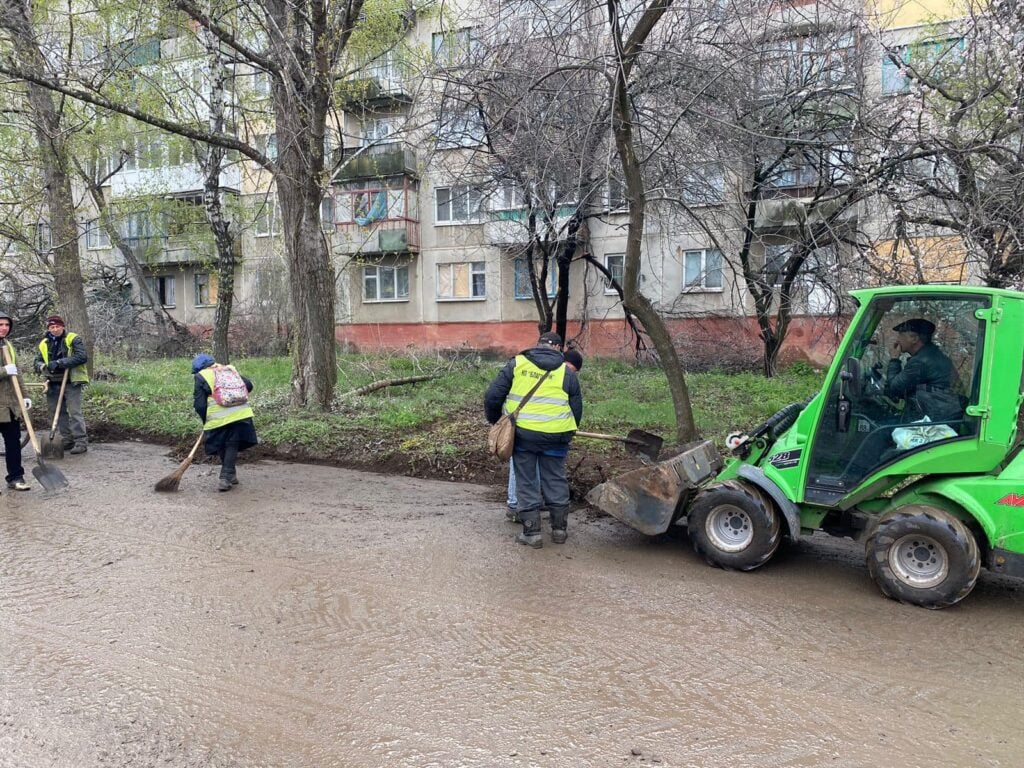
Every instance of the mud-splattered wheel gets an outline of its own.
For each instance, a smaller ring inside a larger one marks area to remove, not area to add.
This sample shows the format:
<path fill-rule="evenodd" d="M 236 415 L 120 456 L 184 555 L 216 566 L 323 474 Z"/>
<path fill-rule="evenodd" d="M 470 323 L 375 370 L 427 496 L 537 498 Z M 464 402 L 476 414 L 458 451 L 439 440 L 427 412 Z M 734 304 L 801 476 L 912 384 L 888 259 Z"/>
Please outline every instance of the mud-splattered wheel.
<path fill-rule="evenodd" d="M 689 509 L 687 527 L 695 551 L 709 563 L 722 568 L 746 571 L 755 569 L 767 562 L 777 550 L 781 539 L 781 518 L 773 502 L 756 487 L 737 481 L 728 481 L 711 486 L 699 493 Z"/>
<path fill-rule="evenodd" d="M 884 594 L 899 601 L 932 609 L 944 608 L 955 604 L 968 595 L 974 587 L 980 571 L 980 556 L 977 541 L 962 521 L 943 510 L 925 505 L 910 505 L 894 510 L 882 517 L 866 544 L 867 563 L 871 576 Z"/>

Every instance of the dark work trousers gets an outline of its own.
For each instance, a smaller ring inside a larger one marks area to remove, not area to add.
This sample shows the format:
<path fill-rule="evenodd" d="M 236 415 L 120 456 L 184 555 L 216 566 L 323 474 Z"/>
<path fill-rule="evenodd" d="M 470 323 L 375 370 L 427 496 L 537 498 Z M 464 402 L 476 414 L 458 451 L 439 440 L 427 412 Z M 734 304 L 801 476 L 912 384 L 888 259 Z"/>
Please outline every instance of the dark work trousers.
<path fill-rule="evenodd" d="M 21 435 L 21 423 L 17 419 L 6 422 L 0 422 L 0 433 L 2 433 L 5 448 L 6 476 L 6 482 L 11 482 L 24 479 L 24 470 L 22 462 Z"/>
<path fill-rule="evenodd" d="M 234 480 L 236 476 L 236 463 L 239 450 L 239 442 L 237 437 L 233 434 L 227 437 L 219 451 L 219 455 L 221 462 L 220 478 L 230 480 Z"/>
<path fill-rule="evenodd" d="M 65 387 L 64 396 L 58 421 L 58 429 L 65 447 L 78 446 L 87 446 L 87 437 L 86 424 L 82 411 L 82 394 L 84 385 L 80 383 L 73 383 L 69 381 Z M 51 423 L 60 393 L 61 381 L 49 381 L 46 391 Z"/>
<path fill-rule="evenodd" d="M 526 533 L 540 532 L 540 513 L 543 506 L 550 511 L 552 529 L 566 529 L 570 496 L 565 470 L 566 456 L 552 456 L 530 450 L 521 450 L 517 447 L 514 453 L 514 465 L 516 480 L 517 510 Z"/>

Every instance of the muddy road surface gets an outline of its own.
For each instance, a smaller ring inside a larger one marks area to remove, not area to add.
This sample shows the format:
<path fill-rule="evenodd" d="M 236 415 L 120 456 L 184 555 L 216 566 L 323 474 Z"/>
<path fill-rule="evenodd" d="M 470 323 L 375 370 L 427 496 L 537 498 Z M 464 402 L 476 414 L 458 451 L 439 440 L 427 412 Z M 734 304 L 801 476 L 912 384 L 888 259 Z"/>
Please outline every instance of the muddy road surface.
<path fill-rule="evenodd" d="M 164 448 L 112 443 L 60 462 L 74 491 L 47 499 L 41 490 L 0 496 L 0 765 L 7 767 L 331 768 L 590 766 L 1021 766 L 1024 759 L 1024 584 L 985 574 L 975 593 L 955 609 L 932 613 L 883 599 L 870 581 L 857 547 L 816 536 L 755 574 L 726 573 L 699 563 L 684 539 L 648 539 L 609 519 L 573 513 L 568 544 L 533 550 L 514 544 L 496 489 L 281 463 L 242 464 L 237 489 L 217 494 L 215 466 L 193 466 L 175 495 L 156 495 L 151 486 L 175 467 Z"/>

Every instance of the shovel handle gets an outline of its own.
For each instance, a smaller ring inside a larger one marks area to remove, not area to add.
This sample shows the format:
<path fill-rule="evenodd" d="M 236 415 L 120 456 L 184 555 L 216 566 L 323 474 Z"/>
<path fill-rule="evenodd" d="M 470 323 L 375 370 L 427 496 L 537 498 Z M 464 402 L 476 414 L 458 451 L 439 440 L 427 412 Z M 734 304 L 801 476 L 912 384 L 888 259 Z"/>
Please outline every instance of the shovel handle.
<path fill-rule="evenodd" d="M 49 435 L 49 439 L 52 441 L 56 431 L 65 390 L 69 375 L 69 370 L 65 367 L 60 390 Z"/>
<path fill-rule="evenodd" d="M 625 437 L 610 435 L 606 434 L 577 431 L 575 434 L 580 437 L 625 442 L 638 442 Z"/>
<path fill-rule="evenodd" d="M 19 375 L 10 376 L 18 402 L 20 411 L 34 451 L 38 457 L 41 452 L 35 433 L 25 407 L 24 400 L 19 380 Z M 3 347 L 3 359 L 5 365 L 10 364 L 10 360 L 8 352 L 8 343 L 5 339 L 2 343 Z"/>

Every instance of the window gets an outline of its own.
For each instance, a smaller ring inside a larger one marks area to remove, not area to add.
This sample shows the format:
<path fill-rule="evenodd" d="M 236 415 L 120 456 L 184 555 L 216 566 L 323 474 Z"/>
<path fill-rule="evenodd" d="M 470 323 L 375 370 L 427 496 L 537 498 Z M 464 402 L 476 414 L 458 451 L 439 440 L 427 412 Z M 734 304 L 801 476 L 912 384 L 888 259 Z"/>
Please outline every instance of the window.
<path fill-rule="evenodd" d="M 524 196 L 522 190 L 517 186 L 513 184 L 505 184 L 495 190 L 490 198 L 490 204 L 491 210 L 500 211 L 504 211 L 519 210 L 525 206 Z"/>
<path fill-rule="evenodd" d="M 163 167 L 164 163 L 163 158 L 163 144 L 162 137 L 154 133 L 150 133 L 142 136 L 138 138 L 137 149 L 137 168 L 141 170 L 144 169 L 157 169 Z"/>
<path fill-rule="evenodd" d="M 98 220 L 95 219 L 88 222 L 86 226 L 86 248 L 89 250 L 94 250 L 110 248 L 110 241 L 107 232 L 103 229 Z"/>
<path fill-rule="evenodd" d="M 335 199 L 331 194 L 323 198 L 320 208 L 320 214 L 321 224 L 323 231 L 328 232 L 334 230 L 336 204 Z"/>
<path fill-rule="evenodd" d="M 529 267 L 525 258 L 516 258 L 514 262 L 514 299 L 533 299 L 529 271 Z M 553 298 L 557 290 L 557 266 L 555 260 L 551 259 L 548 263 L 547 274 L 547 298 Z M 540 271 L 541 264 L 535 260 L 534 266 L 537 271 L 537 278 L 540 279 Z"/>
<path fill-rule="evenodd" d="M 263 237 L 280 234 L 280 226 L 279 217 L 276 211 L 276 200 L 267 199 L 261 203 L 256 213 L 254 225 L 254 233 L 256 237 Z"/>
<path fill-rule="evenodd" d="M 447 67 L 463 66 L 468 63 L 475 44 L 471 28 L 463 28 L 458 30 L 432 33 L 432 49 L 434 61 L 438 66 Z"/>
<path fill-rule="evenodd" d="M 407 198 L 406 190 L 399 179 L 394 188 L 379 186 L 370 188 L 363 186 L 366 182 L 348 185 L 339 190 L 335 199 L 334 222 L 339 223 L 355 222 L 363 226 L 368 226 L 374 222 L 387 219 L 394 220 L 417 219 L 416 201 L 419 197 L 414 193 Z M 384 183 L 378 180 L 374 185 Z"/>
<path fill-rule="evenodd" d="M 704 163 L 696 166 L 687 173 L 683 181 L 682 198 L 687 205 L 705 205 L 723 202 L 724 196 L 724 173 L 721 165 L 717 163 Z"/>
<path fill-rule="evenodd" d="M 137 245 L 142 241 L 148 241 L 156 236 L 156 228 L 148 213 L 143 211 L 136 211 L 125 214 L 118 228 L 122 237 L 131 245 Z"/>
<path fill-rule="evenodd" d="M 621 287 L 623 283 L 624 263 L 624 254 L 607 254 L 604 258 L 604 265 L 617 284 Z M 604 281 L 606 294 L 617 294 L 616 290 L 606 277 Z"/>
<path fill-rule="evenodd" d="M 941 79 L 941 68 L 956 63 L 962 55 L 964 48 L 964 40 L 959 38 L 933 41 L 894 47 L 884 53 L 882 63 L 882 92 L 888 94 L 908 92 L 910 87 L 910 78 L 906 70 L 908 66 L 924 76 Z"/>
<path fill-rule="evenodd" d="M 42 253 L 48 252 L 52 247 L 52 231 L 50 225 L 46 223 L 38 223 L 35 227 L 35 242 L 36 250 Z"/>
<path fill-rule="evenodd" d="M 780 286 L 782 282 L 792 251 L 792 245 L 764 245 L 764 264 L 763 271 L 766 285 L 773 286 Z"/>
<path fill-rule="evenodd" d="M 191 141 L 182 137 L 168 137 L 167 148 L 167 164 L 172 167 L 189 165 L 195 162 L 195 154 Z"/>
<path fill-rule="evenodd" d="M 270 97 L 271 89 L 270 79 L 267 72 L 260 70 L 256 70 L 253 76 L 253 91 L 258 98 Z"/>
<path fill-rule="evenodd" d="M 438 149 L 470 148 L 479 146 L 484 143 L 486 133 L 483 118 L 477 107 L 460 105 L 453 108 L 442 108 L 438 124 L 436 139 L 436 145 Z"/>
<path fill-rule="evenodd" d="M 779 163 L 766 183 L 767 186 L 778 189 L 809 188 L 821 186 L 826 187 L 848 184 L 851 180 L 850 169 L 853 158 L 853 152 L 849 144 L 838 143 L 814 148 L 808 148 L 801 154 L 787 158 Z"/>
<path fill-rule="evenodd" d="M 277 137 L 275 132 L 270 134 L 256 134 L 254 138 L 254 142 L 256 150 L 265 155 L 268 159 L 272 161 L 277 159 L 278 154 Z"/>
<path fill-rule="evenodd" d="M 195 284 L 194 303 L 196 307 L 216 305 L 217 301 L 218 275 L 209 273 L 197 273 L 194 277 Z"/>
<path fill-rule="evenodd" d="M 368 119 L 362 124 L 362 146 L 396 143 L 401 129 L 401 119 L 396 117 Z"/>
<path fill-rule="evenodd" d="M 485 262 L 480 261 L 465 263 L 446 263 L 437 265 L 437 299 L 486 299 L 486 277 Z"/>
<path fill-rule="evenodd" d="M 151 288 L 162 307 L 169 307 L 173 308 L 175 305 L 175 278 L 172 276 L 156 276 L 148 278 Z"/>
<path fill-rule="evenodd" d="M 623 210 L 627 208 L 627 204 L 624 185 L 621 180 L 612 177 L 608 179 L 607 188 L 607 203 L 609 210 Z"/>
<path fill-rule="evenodd" d="M 383 266 L 376 265 L 363 267 L 363 302 L 407 301 L 409 297 L 409 281 L 408 266 Z"/>
<path fill-rule="evenodd" d="M 720 290 L 723 286 L 722 261 L 721 251 L 711 249 L 704 249 L 702 250 L 688 250 L 684 252 L 684 289 Z"/>
<path fill-rule="evenodd" d="M 466 185 L 449 187 L 439 187 L 435 189 L 435 221 L 438 224 L 471 223 L 479 221 L 482 198 L 480 190 Z"/>
<path fill-rule="evenodd" d="M 174 237 L 192 235 L 206 231 L 208 227 L 203 196 L 197 194 L 172 198 L 174 205 L 167 217 L 167 235 Z"/>

